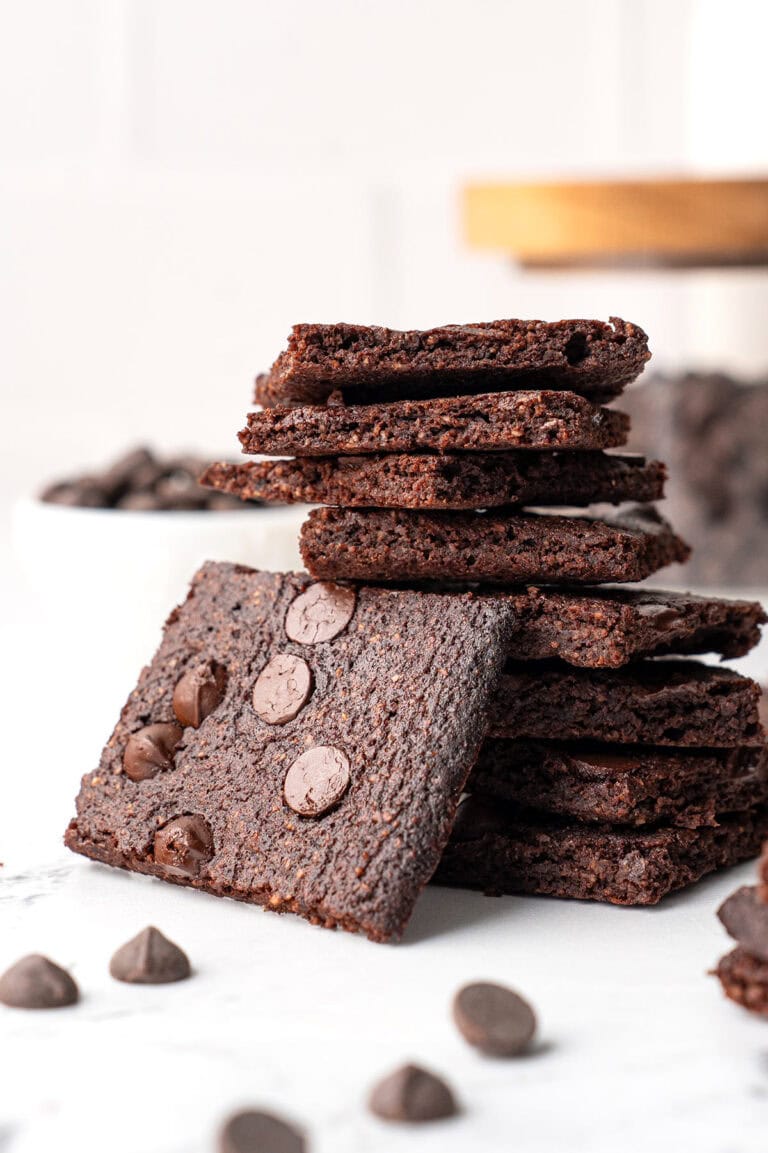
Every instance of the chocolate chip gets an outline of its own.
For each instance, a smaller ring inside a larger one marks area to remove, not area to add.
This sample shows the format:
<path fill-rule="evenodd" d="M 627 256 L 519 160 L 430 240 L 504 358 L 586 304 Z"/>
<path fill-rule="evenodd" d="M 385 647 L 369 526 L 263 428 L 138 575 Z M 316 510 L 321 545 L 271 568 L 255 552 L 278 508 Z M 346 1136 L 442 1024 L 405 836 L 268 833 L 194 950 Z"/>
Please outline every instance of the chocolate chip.
<path fill-rule="evenodd" d="M 175 751 L 183 736 L 180 726 L 172 722 L 162 722 L 147 726 L 130 735 L 126 744 L 123 759 L 123 767 L 127 776 L 134 781 L 141 781 L 153 777 L 159 772 L 172 768 Z"/>
<path fill-rule="evenodd" d="M 227 676 L 225 667 L 212 661 L 206 661 L 187 670 L 177 684 L 173 694 L 173 706 L 176 717 L 182 725 L 197 728 L 216 709 L 223 699 L 226 688 Z"/>
<path fill-rule="evenodd" d="M 271 1114 L 255 1111 L 243 1111 L 232 1116 L 224 1125 L 219 1136 L 219 1153 L 305 1153 L 307 1146 L 303 1134 L 291 1124 Z"/>
<path fill-rule="evenodd" d="M 285 631 L 290 640 L 304 644 L 315 644 L 331 640 L 342 632 L 349 623 L 355 611 L 356 597 L 354 589 L 329 582 L 318 582 L 313 584 L 296 598 L 289 607 L 285 620 Z"/>
<path fill-rule="evenodd" d="M 295 718 L 308 700 L 312 691 L 312 673 L 307 663 L 299 657 L 288 654 L 278 654 L 270 660 L 258 676 L 253 693 L 253 707 L 262 720 L 270 724 L 283 724 Z"/>
<path fill-rule="evenodd" d="M 110 961 L 109 970 L 113 978 L 127 983 L 148 984 L 164 984 L 186 979 L 191 973 L 189 961 L 185 953 L 153 926 L 149 926 L 117 950 Z"/>
<path fill-rule="evenodd" d="M 8 969 L 0 978 L 0 1002 L 11 1007 L 31 1009 L 43 1009 L 63 1007 L 76 1003 L 79 998 L 79 990 L 73 978 L 63 969 L 42 955 L 32 954 L 21 959 Z"/>
<path fill-rule="evenodd" d="M 350 782 L 350 764 L 344 753 L 331 746 L 317 746 L 304 752 L 290 766 L 284 781 L 284 796 L 289 807 L 302 816 L 312 817 L 321 815 L 335 806 L 347 790 Z"/>
<path fill-rule="evenodd" d="M 491 805 L 478 797 L 473 795 L 464 798 L 459 805 L 451 835 L 451 839 L 455 842 L 464 843 L 482 839 L 485 835 L 501 832 L 504 827 L 503 816 L 496 805 Z"/>
<path fill-rule="evenodd" d="M 455 995 L 453 1003 L 453 1015 L 456 1025 L 468 1043 L 487 1055 L 502 1057 L 520 1054 L 529 1044 L 536 1030 L 536 1017 L 530 1005 L 514 991 L 501 985 L 488 982 L 479 982 L 464 986 Z"/>
<path fill-rule="evenodd" d="M 200 815 L 185 815 L 173 819 L 156 833 L 154 841 L 154 858 L 156 863 L 163 866 L 166 873 L 173 876 L 188 877 L 197 877 L 214 854 L 213 837 L 207 821 Z"/>
<path fill-rule="evenodd" d="M 404 1122 L 424 1122 L 453 1116 L 459 1111 L 451 1089 L 443 1080 L 426 1070 L 410 1063 L 398 1069 L 378 1083 L 371 1092 L 368 1103 L 370 1111 L 384 1120 Z"/>
<path fill-rule="evenodd" d="M 743 885 L 724 901 L 718 910 L 717 914 L 726 931 L 751 955 L 764 962 L 768 962 L 768 904 L 761 900 L 757 888 Z"/>
<path fill-rule="evenodd" d="M 759 900 L 768 904 L 768 841 L 763 844 L 762 852 L 758 864 L 758 888 L 757 895 Z M 759 703 L 761 724 L 768 729 L 768 698 L 762 696 Z"/>

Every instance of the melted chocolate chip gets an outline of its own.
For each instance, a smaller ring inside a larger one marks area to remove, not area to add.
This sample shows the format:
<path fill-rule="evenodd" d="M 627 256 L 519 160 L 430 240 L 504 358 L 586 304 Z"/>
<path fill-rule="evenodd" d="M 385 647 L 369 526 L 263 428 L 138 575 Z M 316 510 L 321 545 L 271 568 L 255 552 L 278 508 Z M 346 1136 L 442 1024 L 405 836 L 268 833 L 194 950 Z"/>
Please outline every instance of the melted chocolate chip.
<path fill-rule="evenodd" d="M 453 1002 L 453 1016 L 457 1027 L 469 1044 L 488 1055 L 502 1057 L 519 1054 L 528 1046 L 533 1037 L 536 1027 L 536 1019 L 532 1007 L 513 990 L 497 984 L 488 982 L 479 982 L 464 986 L 457 993 Z"/>
<path fill-rule="evenodd" d="M 312 673 L 307 663 L 301 658 L 288 654 L 278 654 L 270 660 L 259 675 L 253 693 L 253 707 L 257 714 L 268 724 L 280 725 L 294 719 L 309 699 L 312 691 Z"/>
<path fill-rule="evenodd" d="M 369 1097 L 369 1109 L 377 1116 L 388 1121 L 409 1122 L 413 1123 L 430 1121 L 450 1117 L 458 1112 L 457 1104 L 450 1088 L 443 1080 L 426 1070 L 411 1064 L 406 1064 L 375 1085 Z"/>
<path fill-rule="evenodd" d="M 473 795 L 464 798 L 458 806 L 456 817 L 451 836 L 452 841 L 464 843 L 482 839 L 485 835 L 502 832 L 504 828 L 504 819 L 497 806 L 491 805 L 480 798 Z"/>
<path fill-rule="evenodd" d="M 200 815 L 185 815 L 173 819 L 156 833 L 154 843 L 154 858 L 156 863 L 163 866 L 165 872 L 170 875 L 184 877 L 197 877 L 214 854 L 214 846 L 211 830 L 206 820 Z"/>
<path fill-rule="evenodd" d="M 290 640 L 304 644 L 315 644 L 331 640 L 341 633 L 351 620 L 356 607 L 356 594 L 354 589 L 329 582 L 318 582 L 313 584 L 296 598 L 289 607 L 285 620 L 285 631 Z"/>
<path fill-rule="evenodd" d="M 186 979 L 191 973 L 189 961 L 185 953 L 153 926 L 149 926 L 117 950 L 110 961 L 109 970 L 113 978 L 127 983 L 148 984 L 164 984 Z"/>
<path fill-rule="evenodd" d="M 8 969 L 0 978 L 0 1002 L 10 1007 L 32 1009 L 45 1009 L 69 1006 L 77 1002 L 79 997 L 78 987 L 69 973 L 42 955 L 32 954 L 21 959 Z"/>
<path fill-rule="evenodd" d="M 284 797 L 289 807 L 302 816 L 311 817 L 322 815 L 336 805 L 349 787 L 350 779 L 350 766 L 347 757 L 339 750 L 331 746 L 316 746 L 301 754 L 290 766 L 284 781 Z"/>
<path fill-rule="evenodd" d="M 150 725 L 132 734 L 127 741 L 123 758 L 123 767 L 127 776 L 134 781 L 141 781 L 155 776 L 159 772 L 173 768 L 175 751 L 183 736 L 181 727 L 173 722 L 162 722 Z"/>
<path fill-rule="evenodd" d="M 174 712 L 181 725 L 197 728 L 216 709 L 223 699 L 226 687 L 227 677 L 226 670 L 223 666 L 211 661 L 205 661 L 187 670 L 174 688 L 173 701 Z"/>

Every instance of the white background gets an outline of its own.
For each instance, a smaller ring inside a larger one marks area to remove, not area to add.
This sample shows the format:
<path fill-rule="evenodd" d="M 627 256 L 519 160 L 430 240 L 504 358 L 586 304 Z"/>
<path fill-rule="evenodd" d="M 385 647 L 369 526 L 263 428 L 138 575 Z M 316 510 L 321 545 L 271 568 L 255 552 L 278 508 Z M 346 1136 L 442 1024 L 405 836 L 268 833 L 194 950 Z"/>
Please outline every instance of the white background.
<path fill-rule="evenodd" d="M 442 0 L 268 0 L 0 0 L 0 512 L 51 475 L 99 463 L 135 441 L 233 454 L 254 375 L 272 360 L 294 320 L 357 320 L 405 326 L 506 316 L 623 315 L 646 326 L 660 364 L 721 363 L 755 374 L 766 368 L 766 274 L 521 275 L 503 255 L 471 253 L 461 240 L 460 187 L 474 179 L 674 173 L 763 173 L 768 165 L 765 64 L 768 6 L 757 0 Z M 309 1123 L 325 1151 L 517 1149 L 524 1153 L 680 1150 L 720 1153 L 762 1152 L 768 1112 L 765 1027 L 724 1003 L 705 970 L 727 946 L 713 909 L 748 867 L 648 912 L 430 891 L 421 901 L 405 945 L 391 950 L 63 858 L 58 844 L 75 779 L 93 760 L 118 708 L 102 714 L 87 651 L 61 652 L 36 613 L 23 618 L 5 601 L 2 618 L 41 659 L 31 673 L 13 645 L 4 643 L 4 738 L 0 788 L 0 968 L 28 949 L 39 949 L 72 966 L 86 993 L 83 1006 L 61 1016 L 0 1014 L 0 1151 L 202 1153 L 223 1110 L 241 1102 L 272 1104 Z M 508 980 L 530 994 L 542 1012 L 544 1053 L 510 1065 L 479 1061 L 448 1024 L 447 1002 L 458 982 L 480 975 Z M 434 1065 L 454 1081 L 467 1109 L 460 1123 L 415 1135 L 386 1131 L 367 1118 L 359 1103 L 371 1078 L 406 1056 Z M 114 985 L 105 973 L 112 948 L 151 920 L 188 947 L 199 975 L 178 990 L 135 990 Z M 58 534 L 42 552 L 36 603 L 55 595 L 66 541 Z"/>

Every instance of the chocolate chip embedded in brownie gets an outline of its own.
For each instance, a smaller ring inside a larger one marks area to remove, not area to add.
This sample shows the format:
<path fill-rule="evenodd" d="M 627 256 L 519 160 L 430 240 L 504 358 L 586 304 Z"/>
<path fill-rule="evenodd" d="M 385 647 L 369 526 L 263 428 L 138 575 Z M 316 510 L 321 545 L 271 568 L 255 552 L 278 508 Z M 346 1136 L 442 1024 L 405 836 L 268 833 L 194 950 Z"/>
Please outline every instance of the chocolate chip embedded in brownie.
<path fill-rule="evenodd" d="M 442 509 L 473 509 L 515 504 L 584 506 L 596 502 L 617 504 L 626 501 L 648 502 L 662 499 L 666 472 L 663 464 L 640 457 L 589 452 L 571 453 L 503 453 L 468 454 L 390 454 L 363 456 L 266 460 L 241 464 L 217 463 L 209 466 L 200 483 L 245 500 L 286 503 L 300 502 L 358 507 L 388 507 Z"/>
<path fill-rule="evenodd" d="M 626 440 L 630 423 L 623 413 L 596 406 L 575 393 L 550 391 L 526 391 L 417 401 L 400 401 L 387 404 L 282 407 L 247 414 L 247 427 L 238 434 L 245 453 L 305 457 L 384 453 L 495 451 L 510 450 L 597 450 L 622 445 Z"/>
<path fill-rule="evenodd" d="M 467 512 L 449 513 L 394 510 L 327 508 L 313 510 L 301 528 L 300 550 L 307 568 L 314 576 L 387 581 L 417 581 L 435 579 L 511 584 L 538 581 L 556 584 L 639 581 L 669 563 L 685 560 L 689 550 L 652 508 L 639 507 L 609 521 L 591 518 L 498 512 Z"/>
<path fill-rule="evenodd" d="M 642 661 L 621 670 L 574 670 L 556 661 L 508 666 L 491 708 L 490 733 L 495 736 L 513 738 L 550 738 L 555 732 L 560 740 L 593 740 L 616 743 L 708 748 L 726 748 L 764 743 L 765 735 L 758 715 L 759 685 L 729 669 L 707 666 L 695 661 Z"/>
<path fill-rule="evenodd" d="M 713 974 L 720 980 L 724 992 L 727 997 L 747 1010 L 763 1015 L 768 1015 L 768 963 L 752 956 L 743 947 L 737 947 L 721 959 Z"/>
<path fill-rule="evenodd" d="M 330 394 L 340 389 L 348 400 L 359 402 L 442 396 L 535 387 L 561 388 L 603 399 L 611 399 L 640 374 L 650 356 L 646 335 L 638 326 L 614 317 L 609 324 L 594 320 L 565 320 L 554 322 L 510 319 L 466 325 L 448 325 L 426 330 L 401 331 L 353 324 L 295 324 L 285 349 L 268 372 L 256 379 L 256 401 L 262 405 L 324 403 Z"/>
<path fill-rule="evenodd" d="M 500 802 L 488 803 L 470 796 L 460 806 L 454 831 L 434 878 L 437 883 L 495 893 L 524 893 L 600 901 L 623 905 L 648 905 L 718 869 L 728 867 L 755 855 L 768 831 L 768 807 L 762 806 L 750 812 L 722 818 L 718 826 L 693 829 L 665 826 L 644 830 L 567 823 L 523 813 Z"/>
<path fill-rule="evenodd" d="M 207 563 L 194 578 L 188 599 L 169 619 L 160 648 L 129 698 L 96 771 L 85 776 L 66 840 L 70 848 L 98 860 L 282 911 L 297 912 L 318 923 L 363 931 L 376 941 L 399 935 L 449 836 L 456 806 L 484 734 L 487 710 L 509 642 L 511 606 L 468 595 L 441 595 L 312 583 L 305 575 L 260 573 L 237 565 Z"/>
<path fill-rule="evenodd" d="M 678 750 L 637 747 L 490 738 L 483 745 L 468 787 L 472 793 L 584 822 L 643 826 L 659 822 L 691 828 L 717 824 L 718 814 L 741 812 L 768 801 L 768 760 L 765 747 L 716 750 Z"/>
<path fill-rule="evenodd" d="M 759 602 L 700 597 L 693 594 L 656 590 L 602 588 L 595 590 L 564 589 L 531 587 L 513 595 L 517 621 L 510 657 L 518 661 L 538 660 L 556 657 L 574 666 L 616 668 L 640 657 L 674 654 L 720 653 L 725 659 L 743 656 L 760 641 L 760 627 L 768 618 Z"/>

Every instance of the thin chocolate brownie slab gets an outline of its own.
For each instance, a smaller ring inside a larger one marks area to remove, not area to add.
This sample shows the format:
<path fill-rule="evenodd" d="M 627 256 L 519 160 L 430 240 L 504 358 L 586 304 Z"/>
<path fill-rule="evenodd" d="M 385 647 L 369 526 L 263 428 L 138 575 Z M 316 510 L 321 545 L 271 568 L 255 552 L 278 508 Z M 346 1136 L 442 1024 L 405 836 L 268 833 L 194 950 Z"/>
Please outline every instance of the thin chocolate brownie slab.
<path fill-rule="evenodd" d="M 727 997 L 749 1011 L 763 1015 L 768 1015 L 768 963 L 752 956 L 743 947 L 737 947 L 721 959 L 713 974 L 720 980 L 724 992 Z"/>
<path fill-rule="evenodd" d="M 718 814 L 742 812 L 768 800 L 768 767 L 765 747 L 718 750 L 677 750 L 635 747 L 489 738 L 484 744 L 468 787 L 472 793 L 584 822 L 643 826 L 660 822 L 691 828 L 717 824 Z"/>
<path fill-rule="evenodd" d="M 580 590 L 532 587 L 512 595 L 518 619 L 510 656 L 517 661 L 539 660 L 555 657 L 577 667 L 616 668 L 638 658 L 651 656 L 717 653 L 727 659 L 743 656 L 760 641 L 760 627 L 768 618 L 759 602 L 700 597 L 693 594 L 659 590 L 621 589 Z"/>
<path fill-rule="evenodd" d="M 389 507 L 463 510 L 523 504 L 584 506 L 598 502 L 616 504 L 626 501 L 648 502 L 662 499 L 666 472 L 663 464 L 640 457 L 589 453 L 512 453 L 472 454 L 386 454 L 363 456 L 266 460 L 235 465 L 227 462 L 210 465 L 200 482 L 222 492 L 261 502 L 326 504 L 353 507 Z"/>
<path fill-rule="evenodd" d="M 593 740 L 612 743 L 708 748 L 725 748 L 763 744 L 765 737 L 757 709 L 761 690 L 755 682 L 728 669 L 707 666 L 695 661 L 644 661 L 621 670 L 574 670 L 556 661 L 508 666 L 490 710 L 490 734 L 496 737 L 549 739 L 555 733 L 560 740 Z"/>
<path fill-rule="evenodd" d="M 686 560 L 689 550 L 654 509 L 640 506 L 610 521 L 581 517 L 495 512 L 461 512 L 451 513 L 393 510 L 326 508 L 313 510 L 302 526 L 300 548 L 306 566 L 314 576 L 382 581 L 420 581 L 432 579 L 510 584 L 539 581 L 555 584 L 639 581 L 671 562 Z"/>
<path fill-rule="evenodd" d="M 614 317 L 609 324 L 594 320 L 567 320 L 552 322 L 510 319 L 466 325 L 449 325 L 427 330 L 402 331 L 352 324 L 298 324 L 292 328 L 287 347 L 266 374 L 256 379 L 256 400 L 262 405 L 322 403 L 337 389 L 349 399 L 359 402 L 442 396 L 535 387 L 561 388 L 602 399 L 611 399 L 640 374 L 650 356 L 646 335 L 638 326 Z"/>
<path fill-rule="evenodd" d="M 571 392 L 544 391 L 524 391 L 428 400 L 400 401 L 385 404 L 278 407 L 248 414 L 247 427 L 238 434 L 245 454 L 305 457 L 382 453 L 507 451 L 512 450 L 599 450 L 625 444 L 630 423 L 623 413 L 596 406 L 586 399 Z"/>
<path fill-rule="evenodd" d="M 260 573 L 237 565 L 208 563 L 195 575 L 187 601 L 170 616 L 160 648 L 131 694 L 96 771 L 84 777 L 67 846 L 99 861 L 304 916 L 317 923 L 361 931 L 381 942 L 401 933 L 419 893 L 432 874 L 450 832 L 457 803 L 484 734 L 487 708 L 508 642 L 511 610 L 484 599 L 311 583 L 305 575 Z"/>
<path fill-rule="evenodd" d="M 574 824 L 538 817 L 494 801 L 493 805 L 471 796 L 461 803 L 453 835 L 434 878 L 437 883 L 495 893 L 525 893 L 601 901 L 621 905 L 648 905 L 718 869 L 734 865 L 755 855 L 768 831 L 768 807 L 762 806 L 753 811 L 724 818 L 717 826 L 694 829 L 663 827 L 644 830 Z"/>

